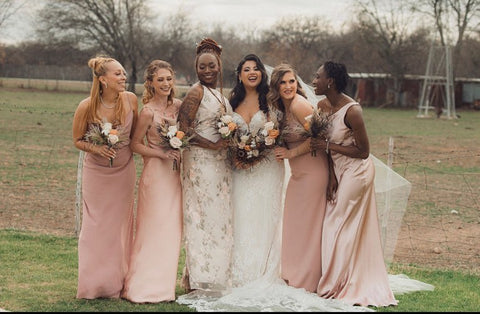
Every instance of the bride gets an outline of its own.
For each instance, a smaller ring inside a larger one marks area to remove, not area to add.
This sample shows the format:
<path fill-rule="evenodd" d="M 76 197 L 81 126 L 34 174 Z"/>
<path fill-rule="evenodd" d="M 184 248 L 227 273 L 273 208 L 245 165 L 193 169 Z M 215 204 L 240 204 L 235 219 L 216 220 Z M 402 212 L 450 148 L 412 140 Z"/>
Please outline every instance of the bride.
<path fill-rule="evenodd" d="M 215 297 L 193 293 L 180 296 L 176 302 L 189 305 L 199 311 L 373 311 L 366 307 L 349 305 L 338 300 L 321 298 L 314 293 L 289 286 L 281 279 L 280 272 L 281 227 L 283 214 L 283 203 L 286 185 L 290 175 L 288 163 L 277 162 L 273 155 L 246 169 L 233 169 L 232 198 L 234 210 L 234 241 L 232 267 L 233 289 L 222 297 Z M 268 121 L 278 123 L 282 118 L 281 113 L 267 105 L 268 80 L 273 68 L 263 64 L 258 56 L 250 54 L 242 59 L 236 68 L 238 80 L 230 95 L 230 103 L 234 111 L 232 116 L 238 127 L 240 134 L 255 133 Z M 389 239 L 384 245 L 390 248 L 384 254 L 387 262 L 391 261 L 394 246 L 410 189 L 409 183 L 377 159 L 373 157 L 379 179 L 376 176 L 377 200 L 383 238 Z M 400 293 L 421 290 L 432 290 L 433 287 L 412 279 L 389 275 L 391 286 L 394 293 Z M 316 96 L 312 88 L 299 78 L 310 103 L 314 106 L 322 97 Z M 404 201 L 388 203 L 384 200 L 391 198 L 393 192 L 394 196 L 402 196 Z M 395 215 L 390 215 L 386 208 L 395 211 Z M 393 216 L 397 217 L 396 221 L 389 221 Z"/>
<path fill-rule="evenodd" d="M 277 277 L 279 273 L 280 261 L 280 243 L 282 211 L 283 206 L 282 199 L 284 172 L 284 164 L 277 161 L 270 152 L 264 160 L 246 169 L 242 167 L 235 167 L 233 173 L 232 199 L 234 206 L 234 240 L 232 274 L 233 272 L 233 286 L 238 287 L 264 276 Z M 277 113 L 268 107 L 266 96 L 268 89 L 268 77 L 265 67 L 258 56 L 251 53 L 242 59 L 236 69 L 238 80 L 236 86 L 232 89 L 229 100 L 233 110 L 233 119 L 238 127 L 238 136 L 250 134 L 257 134 L 264 126 L 267 121 L 278 123 Z"/>

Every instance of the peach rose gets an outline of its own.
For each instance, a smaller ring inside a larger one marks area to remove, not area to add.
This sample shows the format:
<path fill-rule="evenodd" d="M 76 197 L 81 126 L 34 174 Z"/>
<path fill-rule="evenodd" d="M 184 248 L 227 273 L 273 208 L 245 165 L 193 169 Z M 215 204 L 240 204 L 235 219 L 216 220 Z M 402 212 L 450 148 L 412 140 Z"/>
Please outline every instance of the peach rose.
<path fill-rule="evenodd" d="M 118 135 L 118 130 L 116 129 L 111 129 L 109 133 L 109 135 Z"/>
<path fill-rule="evenodd" d="M 177 131 L 176 133 L 176 137 L 180 139 L 182 139 L 185 135 L 186 134 L 182 131 Z"/>
<path fill-rule="evenodd" d="M 310 123 L 309 122 L 305 122 L 307 123 L 303 123 L 305 124 L 303 125 L 306 130 L 309 130 L 310 128 Z"/>
<path fill-rule="evenodd" d="M 278 137 L 279 135 L 279 130 L 275 129 L 272 129 L 268 131 L 268 136 L 274 138 Z"/>
<path fill-rule="evenodd" d="M 230 131 L 231 131 L 235 130 L 237 126 L 234 122 L 230 122 L 229 124 L 228 122 L 228 127 Z"/>

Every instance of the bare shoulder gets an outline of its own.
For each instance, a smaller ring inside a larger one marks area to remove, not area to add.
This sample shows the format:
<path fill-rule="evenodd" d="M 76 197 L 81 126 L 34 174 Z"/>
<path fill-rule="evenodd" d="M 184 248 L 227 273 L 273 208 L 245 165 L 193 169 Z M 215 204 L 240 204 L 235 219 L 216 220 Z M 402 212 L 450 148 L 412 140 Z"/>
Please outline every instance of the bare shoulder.
<path fill-rule="evenodd" d="M 87 111 L 89 106 L 91 102 L 90 97 L 89 96 L 81 101 L 77 107 L 76 112 L 81 113 L 83 113 Z"/>
<path fill-rule="evenodd" d="M 185 96 L 185 98 L 200 98 L 200 100 L 203 96 L 203 88 L 201 84 L 199 83 L 195 83 L 187 92 Z"/>
<path fill-rule="evenodd" d="M 328 98 L 324 97 L 326 98 L 321 99 L 317 104 L 317 108 L 323 111 L 325 111 L 327 112 L 331 110 L 331 105 L 328 99 Z"/>
<path fill-rule="evenodd" d="M 129 91 L 126 91 L 122 93 L 130 105 L 132 110 L 137 111 L 138 109 L 138 100 L 137 96 L 133 93 Z"/>
<path fill-rule="evenodd" d="M 313 110 L 313 105 L 304 97 L 298 94 L 297 94 L 292 101 L 291 106 L 291 111 L 294 113 L 299 113 L 312 112 Z"/>
<path fill-rule="evenodd" d="M 174 98 L 173 101 L 173 105 L 175 108 L 179 108 L 181 106 L 182 102 L 182 100 L 178 98 Z"/>

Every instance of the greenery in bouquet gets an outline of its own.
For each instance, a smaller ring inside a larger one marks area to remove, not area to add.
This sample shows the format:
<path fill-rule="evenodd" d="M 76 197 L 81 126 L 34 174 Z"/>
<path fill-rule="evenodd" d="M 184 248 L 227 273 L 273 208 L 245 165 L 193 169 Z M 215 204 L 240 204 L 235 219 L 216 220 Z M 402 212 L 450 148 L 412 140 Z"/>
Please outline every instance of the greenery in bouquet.
<path fill-rule="evenodd" d="M 306 122 L 303 127 L 302 135 L 306 137 L 327 139 L 328 131 L 330 124 L 329 115 L 325 112 L 320 109 L 314 109 L 313 113 L 305 118 Z M 316 151 L 314 150 L 311 152 L 312 156 L 316 156 Z"/>
<path fill-rule="evenodd" d="M 118 148 L 118 145 L 126 140 L 126 136 L 124 135 L 120 127 L 114 128 L 112 124 L 104 119 L 101 123 L 97 123 L 91 124 L 87 132 L 84 136 L 84 138 L 86 141 L 96 145 L 106 145 L 110 148 Z M 110 158 L 109 165 L 111 168 L 113 165 L 113 158 Z"/>
<path fill-rule="evenodd" d="M 189 133 L 179 129 L 178 123 L 173 124 L 171 125 L 166 121 L 157 125 L 157 131 L 160 136 L 160 141 L 159 145 L 165 149 L 170 149 L 181 150 L 189 148 L 190 141 L 193 137 L 193 135 L 186 134 Z M 173 160 L 173 170 L 178 170 L 177 160 Z"/>
<path fill-rule="evenodd" d="M 279 143 L 276 143 L 280 133 L 273 122 L 270 121 L 265 123 L 264 127 L 255 133 L 246 133 L 242 134 L 238 133 L 233 137 L 229 151 L 232 165 L 235 169 L 247 169 L 268 158 L 268 154 L 269 150 Z"/>

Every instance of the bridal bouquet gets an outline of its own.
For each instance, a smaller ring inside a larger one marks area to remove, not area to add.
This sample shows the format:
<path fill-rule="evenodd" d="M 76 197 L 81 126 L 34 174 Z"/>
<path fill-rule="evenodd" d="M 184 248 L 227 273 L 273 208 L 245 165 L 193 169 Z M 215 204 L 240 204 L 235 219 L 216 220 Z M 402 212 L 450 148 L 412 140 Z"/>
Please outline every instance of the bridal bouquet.
<path fill-rule="evenodd" d="M 328 118 L 328 114 L 320 109 L 314 109 L 313 113 L 305 118 L 306 122 L 304 125 L 304 130 L 302 135 L 306 137 L 317 138 L 327 138 L 328 133 L 328 129 L 330 126 L 330 122 Z M 312 156 L 316 156 L 316 152 L 314 149 L 311 153 Z"/>
<path fill-rule="evenodd" d="M 280 132 L 273 122 L 269 121 L 261 129 L 254 133 L 238 134 L 232 138 L 232 143 L 229 151 L 233 167 L 237 169 L 246 169 L 251 167 L 268 157 L 268 150 L 272 148 L 277 144 L 277 140 L 279 137 Z"/>
<path fill-rule="evenodd" d="M 96 145 L 106 145 L 110 148 L 117 148 L 120 143 L 127 139 L 123 136 L 120 128 L 113 128 L 113 124 L 105 120 L 101 123 L 92 124 L 87 132 L 84 136 L 85 140 Z M 111 168 L 113 165 L 113 158 L 110 158 L 109 165 Z"/>
<path fill-rule="evenodd" d="M 237 129 L 237 125 L 233 120 L 232 116 L 227 114 L 223 114 L 222 116 L 221 114 L 216 125 L 218 131 L 223 139 L 231 139 L 235 133 L 236 129 Z"/>
<path fill-rule="evenodd" d="M 160 136 L 160 146 L 177 150 L 182 150 L 189 147 L 189 142 L 193 136 L 193 135 L 188 136 L 184 131 L 179 130 L 178 124 L 170 125 L 166 120 L 165 122 L 157 125 L 157 130 Z M 173 160 L 173 170 L 178 170 L 177 160 Z"/>

